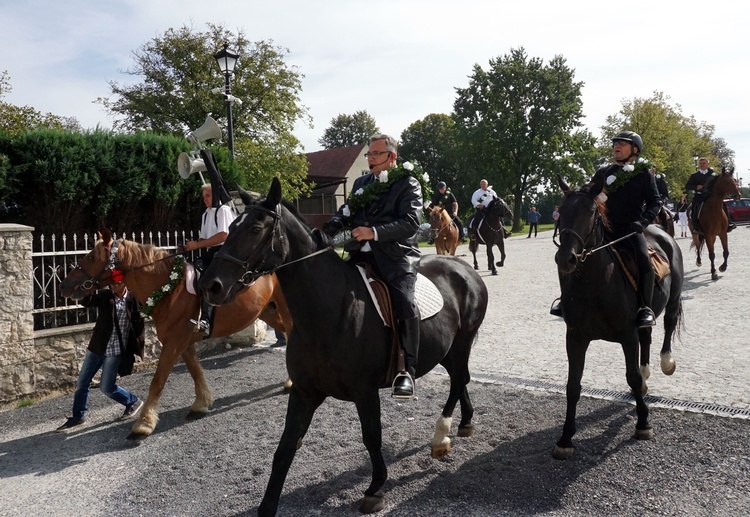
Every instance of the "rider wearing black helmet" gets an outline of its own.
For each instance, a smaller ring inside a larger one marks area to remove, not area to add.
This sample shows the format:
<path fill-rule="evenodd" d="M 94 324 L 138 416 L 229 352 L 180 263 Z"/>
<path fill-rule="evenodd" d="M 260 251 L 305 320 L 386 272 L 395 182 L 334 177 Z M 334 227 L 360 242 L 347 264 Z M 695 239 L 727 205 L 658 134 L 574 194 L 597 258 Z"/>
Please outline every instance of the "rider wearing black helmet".
<path fill-rule="evenodd" d="M 466 240 L 464 235 L 463 226 L 459 217 L 458 216 L 458 204 L 455 196 L 447 186 L 445 182 L 440 181 L 437 186 L 437 191 L 433 196 L 432 200 L 428 207 L 430 209 L 435 206 L 439 206 L 445 209 L 451 217 L 458 230 L 460 241 L 465 244 Z M 431 244 L 435 241 L 430 237 Z"/>
<path fill-rule="evenodd" d="M 646 240 L 642 233 L 645 227 L 653 221 L 660 208 L 661 203 L 654 177 L 650 172 L 647 161 L 639 157 L 644 148 L 641 136 L 631 131 L 623 131 L 613 138 L 613 154 L 616 163 L 602 168 L 597 171 L 588 186 L 592 185 L 597 181 L 604 181 L 604 196 L 610 228 L 606 229 L 607 239 L 611 241 L 635 232 L 632 236 L 620 243 L 634 252 L 636 263 L 639 269 L 638 282 L 638 290 L 641 297 L 641 305 L 636 316 L 639 329 L 655 325 L 655 316 L 651 308 L 654 285 L 654 272 L 649 258 Z M 559 316 L 563 316 L 559 303 L 551 308 L 550 313 Z"/>

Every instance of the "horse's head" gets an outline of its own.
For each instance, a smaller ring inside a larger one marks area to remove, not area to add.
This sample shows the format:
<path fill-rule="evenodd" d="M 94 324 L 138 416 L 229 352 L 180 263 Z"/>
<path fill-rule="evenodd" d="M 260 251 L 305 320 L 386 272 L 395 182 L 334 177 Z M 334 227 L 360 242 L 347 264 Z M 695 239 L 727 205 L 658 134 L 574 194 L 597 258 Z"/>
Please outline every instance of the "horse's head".
<path fill-rule="evenodd" d="M 513 219 L 513 213 L 505 202 L 500 198 L 496 196 L 490 203 L 487 207 L 487 215 L 497 216 L 500 219 Z"/>
<path fill-rule="evenodd" d="M 432 230 L 439 230 L 447 224 L 450 224 L 451 220 L 450 216 L 447 212 L 443 207 L 436 206 L 430 209 L 430 225 Z"/>
<path fill-rule="evenodd" d="M 604 178 L 602 177 L 593 185 L 576 190 L 569 188 L 562 178 L 558 175 L 558 183 L 565 196 L 559 208 L 559 227 L 560 243 L 555 259 L 559 272 L 566 274 L 572 273 L 585 258 L 586 248 L 594 245 L 598 237 L 596 230 L 602 223 L 603 204 L 597 198 L 604 186 Z"/>
<path fill-rule="evenodd" d="M 711 190 L 722 196 L 723 199 L 729 198 L 738 199 L 742 196 L 738 184 L 734 177 L 734 169 L 727 170 L 723 167 L 721 172 L 717 177 Z"/>
<path fill-rule="evenodd" d="M 239 291 L 259 277 L 272 272 L 283 263 L 289 251 L 288 242 L 281 234 L 281 214 L 286 210 L 281 201 L 281 185 L 278 179 L 274 177 L 266 199 L 255 198 L 241 188 L 237 189 L 245 205 L 245 210 L 230 226 L 226 240 L 199 281 L 199 288 L 204 299 L 215 305 L 219 305 L 231 302 Z"/>
<path fill-rule="evenodd" d="M 60 284 L 60 288 L 62 296 L 77 300 L 82 299 L 94 291 L 105 287 L 114 282 L 112 276 L 115 269 L 110 267 L 113 241 L 111 232 L 105 229 L 99 234 L 99 238 L 90 252 L 84 256 L 66 276 Z"/>

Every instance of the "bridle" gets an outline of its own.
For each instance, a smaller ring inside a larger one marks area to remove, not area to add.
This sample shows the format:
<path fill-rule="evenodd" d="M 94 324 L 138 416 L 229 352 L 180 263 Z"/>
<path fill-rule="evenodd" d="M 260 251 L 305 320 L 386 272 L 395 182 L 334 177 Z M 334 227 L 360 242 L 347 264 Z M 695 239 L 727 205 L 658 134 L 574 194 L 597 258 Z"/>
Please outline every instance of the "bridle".
<path fill-rule="evenodd" d="M 574 253 L 580 264 L 585 262 L 588 257 L 597 252 L 607 248 L 621 241 L 629 238 L 638 232 L 632 232 L 612 241 L 610 241 L 600 246 L 594 248 L 603 238 L 603 218 L 599 206 L 595 204 L 596 209 L 595 220 L 590 231 L 585 239 L 572 229 L 568 228 L 562 229 L 559 233 L 559 238 L 562 239 L 562 235 L 570 234 L 581 244 L 581 253 Z M 587 244 L 593 236 L 593 240 L 592 247 L 587 249 Z M 553 239 L 553 243 L 559 248 L 562 244 Z"/>
<path fill-rule="evenodd" d="M 282 268 L 307 259 L 331 250 L 332 246 L 321 249 L 300 258 L 284 263 L 261 268 L 265 260 L 263 256 L 266 246 L 270 243 L 272 252 L 274 249 L 274 241 L 277 234 L 280 242 L 283 246 L 283 235 L 279 229 L 279 224 L 281 216 L 280 204 L 276 204 L 273 211 L 261 206 L 253 206 L 250 210 L 256 210 L 264 214 L 273 218 L 273 227 L 254 248 L 246 260 L 241 260 L 236 258 L 222 250 L 218 251 L 214 256 L 214 260 L 218 259 L 226 261 L 239 266 L 244 271 L 242 275 L 236 282 L 246 286 L 250 285 L 261 276 L 271 274 Z M 255 269 L 251 268 L 250 263 L 256 256 L 260 256 L 261 260 Z"/>
<path fill-rule="evenodd" d="M 447 223 L 437 228 L 431 228 L 431 232 L 433 232 L 435 236 L 436 237 L 441 234 L 444 230 L 451 227 L 451 226 L 455 226 L 455 224 L 449 214 L 443 208 L 443 212 L 447 214 L 448 221 Z M 432 219 L 432 215 L 431 213 L 431 217 Z M 431 218 L 431 222 L 432 224 L 432 220 Z"/>
<path fill-rule="evenodd" d="M 177 256 L 181 256 L 183 253 L 175 253 L 167 255 L 154 261 L 129 268 L 125 271 L 118 265 L 117 258 L 119 250 L 120 240 L 115 240 L 110 247 L 109 252 L 109 258 L 107 262 L 99 273 L 80 284 L 79 288 L 85 291 L 95 287 L 98 289 L 103 281 L 109 280 L 116 276 L 124 277 L 126 273 L 147 267 L 157 263 Z M 74 269 L 82 271 L 88 274 L 78 262 Z M 100 278 L 107 272 L 111 272 L 110 276 L 106 278 Z"/>

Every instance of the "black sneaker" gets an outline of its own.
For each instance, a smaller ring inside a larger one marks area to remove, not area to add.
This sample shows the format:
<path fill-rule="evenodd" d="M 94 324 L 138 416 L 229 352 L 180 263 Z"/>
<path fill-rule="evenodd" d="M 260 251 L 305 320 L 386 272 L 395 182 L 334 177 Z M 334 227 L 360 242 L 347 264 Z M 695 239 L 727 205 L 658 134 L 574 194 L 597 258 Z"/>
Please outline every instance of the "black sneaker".
<path fill-rule="evenodd" d="M 62 425 L 56 429 L 56 432 L 62 433 L 66 432 L 75 427 L 79 426 L 85 422 L 85 418 L 75 418 L 71 417 Z"/>
<path fill-rule="evenodd" d="M 736 225 L 735 223 L 730 221 L 728 224 L 727 232 L 731 232 L 732 230 L 736 229 Z"/>
<path fill-rule="evenodd" d="M 132 418 L 136 416 L 144 404 L 142 400 L 136 399 L 134 403 L 127 405 L 122 416 L 117 419 L 119 421 L 127 420 Z"/>

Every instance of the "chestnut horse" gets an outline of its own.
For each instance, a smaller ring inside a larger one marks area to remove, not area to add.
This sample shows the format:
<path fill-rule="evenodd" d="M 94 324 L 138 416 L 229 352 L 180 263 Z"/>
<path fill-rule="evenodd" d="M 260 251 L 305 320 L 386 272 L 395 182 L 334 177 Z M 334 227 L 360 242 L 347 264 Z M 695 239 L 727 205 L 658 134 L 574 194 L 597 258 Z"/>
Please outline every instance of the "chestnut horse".
<path fill-rule="evenodd" d="M 693 242 L 691 246 L 696 249 L 696 266 L 701 267 L 701 253 L 705 243 L 711 265 L 711 278 L 715 281 L 719 279 L 715 266 L 715 256 L 714 247 L 717 235 L 721 241 L 723 252 L 723 261 L 718 270 L 724 273 L 727 269 L 729 252 L 727 234 L 728 225 L 729 221 L 724 210 L 724 199 L 730 197 L 740 199 L 740 191 L 734 179 L 732 171 L 723 171 L 715 174 L 714 179 L 709 179 L 705 188 L 710 190 L 700 209 L 698 220 L 702 234 L 694 231 L 692 218 L 689 218 L 689 226 L 692 233 Z"/>
<path fill-rule="evenodd" d="M 185 281 L 181 280 L 174 287 L 173 291 L 158 302 L 151 313 L 158 338 L 162 345 L 157 367 L 149 388 L 149 394 L 140 416 L 133 425 L 128 440 L 142 440 L 152 434 L 158 422 L 157 405 L 167 380 L 178 358 L 182 357 L 194 381 L 196 396 L 187 419 L 195 419 L 205 415 L 214 401 L 196 354 L 195 343 L 203 339 L 203 335 L 187 322 L 198 317 L 200 298 L 187 292 Z M 112 268 L 116 267 L 124 273 L 124 283 L 142 305 L 158 290 L 169 284 L 175 258 L 169 252 L 151 245 L 144 245 L 122 239 L 118 243 L 115 257 L 111 255 L 113 240 L 108 231 L 95 243 L 94 247 L 65 278 L 60 286 L 63 296 L 78 300 L 112 283 Z M 291 317 L 275 276 L 269 275 L 260 278 L 237 296 L 233 303 L 215 310 L 211 338 L 228 336 L 245 328 L 259 318 L 288 336 L 292 326 Z"/>
<path fill-rule="evenodd" d="M 434 240 L 437 255 L 455 255 L 459 239 L 458 229 L 452 218 L 444 208 L 439 206 L 434 206 L 430 211 L 430 219 L 431 233 Z"/>

